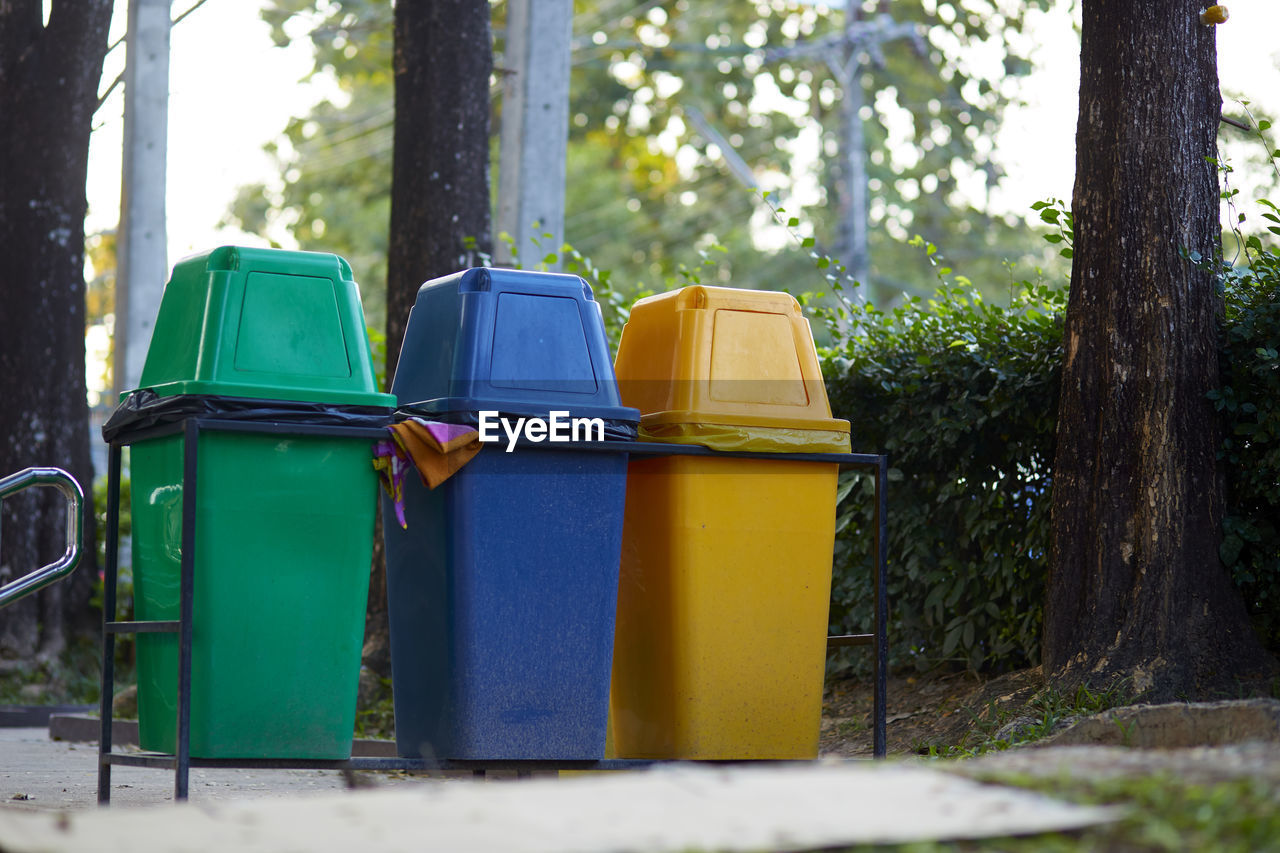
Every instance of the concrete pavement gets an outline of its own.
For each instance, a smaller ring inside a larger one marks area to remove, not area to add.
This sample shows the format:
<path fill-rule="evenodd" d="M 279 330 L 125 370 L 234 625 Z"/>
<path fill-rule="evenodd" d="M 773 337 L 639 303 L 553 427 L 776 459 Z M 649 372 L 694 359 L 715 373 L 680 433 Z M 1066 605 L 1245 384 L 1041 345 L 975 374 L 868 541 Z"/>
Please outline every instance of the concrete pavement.
<path fill-rule="evenodd" d="M 97 805 L 97 744 L 51 741 L 46 728 L 0 728 L 0 807 L 38 811 L 90 809 Z M 280 798 L 345 790 L 348 784 L 338 771 L 193 769 L 189 778 L 190 799 Z M 173 801 L 173 773 L 165 770 L 117 766 L 112 768 L 112 804 L 123 806 L 150 805 Z M 401 784 L 412 780 L 426 785 L 427 779 L 380 774 L 380 784 Z"/>
<path fill-rule="evenodd" d="M 172 804 L 172 772 L 141 768 L 113 767 L 112 808 L 99 810 L 96 806 L 96 745 L 51 741 L 44 729 L 0 729 L 0 849 L 10 853 L 73 851 L 253 851 L 378 849 L 382 851 L 438 849 L 519 853 L 593 853 L 597 851 L 810 850 L 858 843 L 991 837 L 1077 828 L 1114 818 L 1114 811 L 1065 804 L 1029 792 L 980 784 L 916 764 L 853 762 L 760 766 L 699 766 L 675 764 L 645 771 L 600 773 L 516 781 L 449 780 L 401 774 L 366 774 L 374 789 L 351 790 L 337 771 L 285 770 L 191 770 L 190 803 Z"/>

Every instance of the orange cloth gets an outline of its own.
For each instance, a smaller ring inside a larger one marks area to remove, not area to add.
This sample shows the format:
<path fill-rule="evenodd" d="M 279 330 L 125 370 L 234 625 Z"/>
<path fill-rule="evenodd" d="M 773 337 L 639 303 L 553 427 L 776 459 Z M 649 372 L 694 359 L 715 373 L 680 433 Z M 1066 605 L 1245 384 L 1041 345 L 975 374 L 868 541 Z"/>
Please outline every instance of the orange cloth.
<path fill-rule="evenodd" d="M 417 419 L 409 419 L 391 426 L 396 440 L 410 457 L 424 485 L 432 489 L 445 481 L 474 457 L 481 449 L 479 433 L 473 429 L 455 429 L 456 434 L 443 440 L 425 423 Z"/>

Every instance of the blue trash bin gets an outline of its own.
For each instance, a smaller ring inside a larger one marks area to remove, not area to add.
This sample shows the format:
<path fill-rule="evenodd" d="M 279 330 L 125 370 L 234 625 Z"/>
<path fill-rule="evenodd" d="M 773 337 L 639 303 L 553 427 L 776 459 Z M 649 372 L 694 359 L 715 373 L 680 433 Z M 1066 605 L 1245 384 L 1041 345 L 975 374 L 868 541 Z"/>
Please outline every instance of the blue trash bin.
<path fill-rule="evenodd" d="M 384 497 L 384 524 L 397 747 L 400 756 L 457 759 L 591 760 L 604 755 L 627 463 L 625 451 L 562 449 L 552 442 L 521 443 L 509 452 L 506 431 L 498 430 L 500 438 L 434 491 L 411 476 L 405 480 L 404 505 L 407 529 L 401 529 Z M 606 439 L 634 439 L 639 412 L 621 405 L 599 309 L 587 284 L 575 276 L 523 271 L 474 269 L 423 284 L 409 318 L 393 386 L 401 414 L 476 425 L 483 416 L 559 421 L 568 436 L 573 419 L 598 419 Z"/>

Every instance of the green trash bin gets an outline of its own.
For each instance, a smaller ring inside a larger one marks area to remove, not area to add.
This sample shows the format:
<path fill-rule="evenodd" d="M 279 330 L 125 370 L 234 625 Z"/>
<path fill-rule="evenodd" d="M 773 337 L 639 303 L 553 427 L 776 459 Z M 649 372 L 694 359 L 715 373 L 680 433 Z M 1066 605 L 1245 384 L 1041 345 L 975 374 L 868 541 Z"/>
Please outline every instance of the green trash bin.
<path fill-rule="evenodd" d="M 378 487 L 368 439 L 202 430 L 198 450 L 191 668 L 190 753 L 193 757 L 342 759 L 350 757 Z M 395 397 L 378 393 L 357 289 L 346 261 L 333 255 L 226 247 L 180 261 L 166 287 L 138 390 L 126 398 L 108 426 L 119 437 L 122 423 L 147 424 L 199 414 L 310 424 L 389 424 Z M 180 434 L 130 442 L 135 614 L 140 621 L 178 618 L 182 519 L 184 437 Z M 149 751 L 175 752 L 178 654 L 177 634 L 142 633 L 136 638 L 140 745 Z"/>

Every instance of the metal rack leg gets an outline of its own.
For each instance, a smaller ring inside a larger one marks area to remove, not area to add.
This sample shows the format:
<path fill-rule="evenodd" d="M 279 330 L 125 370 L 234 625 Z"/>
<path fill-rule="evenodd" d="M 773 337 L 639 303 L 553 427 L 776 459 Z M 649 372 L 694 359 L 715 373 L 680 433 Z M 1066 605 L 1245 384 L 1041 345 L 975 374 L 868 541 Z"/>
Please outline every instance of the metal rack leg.
<path fill-rule="evenodd" d="M 110 800 L 111 766 L 105 757 L 112 752 L 112 718 L 113 710 L 115 634 L 107 629 L 107 624 L 116 618 L 119 535 L 119 515 L 121 460 L 122 451 L 119 445 L 113 444 L 109 447 L 103 606 L 102 659 L 101 663 L 99 760 L 97 800 L 100 805 L 108 805 Z"/>
<path fill-rule="evenodd" d="M 192 635 L 194 565 L 196 544 L 197 473 L 199 426 L 195 419 L 187 419 L 184 430 L 182 532 L 179 630 L 179 670 L 178 675 L 176 756 L 174 797 L 179 801 L 187 799 L 190 762 L 191 643 Z"/>
<path fill-rule="evenodd" d="M 887 516 L 888 456 L 880 456 L 875 492 L 876 503 L 875 588 L 874 650 L 873 755 L 882 759 L 887 753 L 886 720 L 887 714 L 887 703 L 886 699 L 888 660 L 887 639 L 888 610 L 886 593 L 887 577 L 887 541 L 888 537 Z"/>

